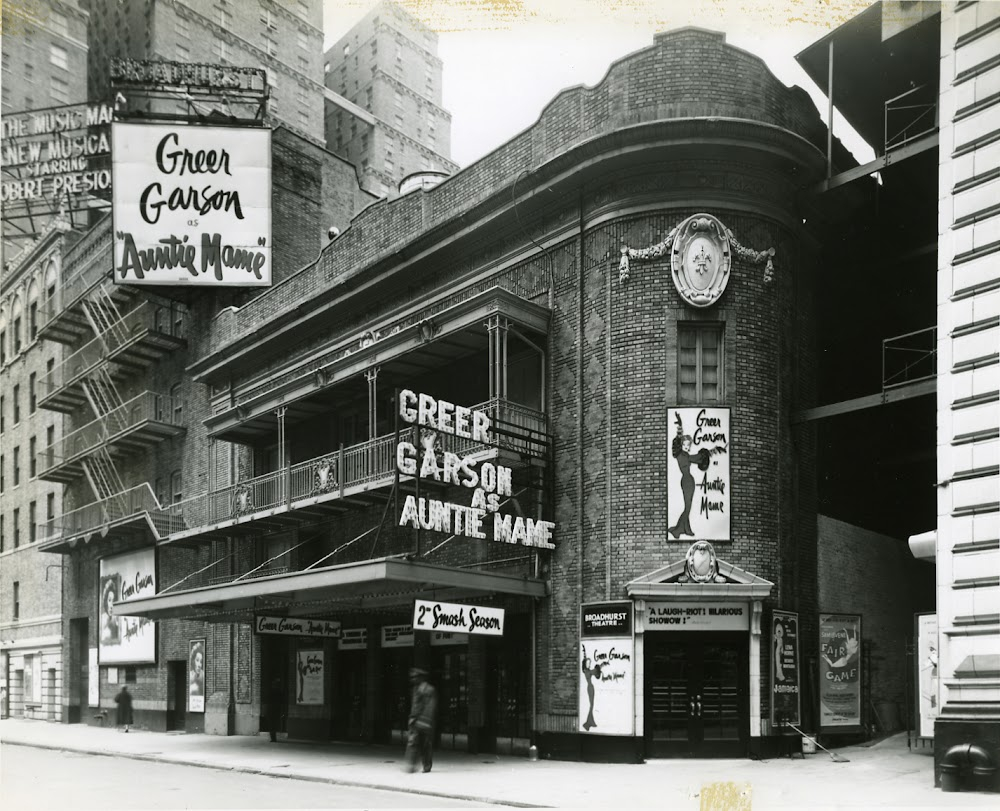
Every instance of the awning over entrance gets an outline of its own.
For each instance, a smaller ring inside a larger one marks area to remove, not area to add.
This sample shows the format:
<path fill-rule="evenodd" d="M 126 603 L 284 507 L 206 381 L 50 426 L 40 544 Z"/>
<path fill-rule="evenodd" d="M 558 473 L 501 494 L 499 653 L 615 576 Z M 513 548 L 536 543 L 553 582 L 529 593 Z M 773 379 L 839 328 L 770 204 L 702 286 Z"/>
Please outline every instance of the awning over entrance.
<path fill-rule="evenodd" d="M 250 621 L 256 612 L 283 613 L 290 608 L 299 617 L 328 615 L 333 611 L 369 610 L 405 604 L 417 598 L 454 601 L 489 595 L 505 595 L 540 598 L 548 595 L 548 581 L 503 573 L 452 568 L 397 558 L 385 558 L 312 570 L 292 572 L 156 595 L 152 597 L 115 603 L 115 613 L 122 615 L 146 617 L 154 620 L 182 618 L 224 623 Z"/>

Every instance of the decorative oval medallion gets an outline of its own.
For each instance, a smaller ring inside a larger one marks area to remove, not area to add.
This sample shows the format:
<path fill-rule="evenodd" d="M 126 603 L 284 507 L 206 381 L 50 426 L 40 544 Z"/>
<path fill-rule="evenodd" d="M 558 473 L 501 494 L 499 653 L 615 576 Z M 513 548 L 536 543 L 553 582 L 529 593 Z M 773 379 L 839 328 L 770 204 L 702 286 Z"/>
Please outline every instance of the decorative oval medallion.
<path fill-rule="evenodd" d="M 689 547 L 685 559 L 684 572 L 679 579 L 682 582 L 692 581 L 696 583 L 725 582 L 725 578 L 720 575 L 716 554 L 713 545 L 706 541 L 697 541 Z"/>
<path fill-rule="evenodd" d="M 726 229 L 716 218 L 708 214 L 700 213 L 690 217 L 679 226 L 673 241 L 671 256 L 672 277 L 677 291 L 686 302 L 697 307 L 707 307 L 716 303 L 726 289 L 731 269 L 730 243 Z"/>

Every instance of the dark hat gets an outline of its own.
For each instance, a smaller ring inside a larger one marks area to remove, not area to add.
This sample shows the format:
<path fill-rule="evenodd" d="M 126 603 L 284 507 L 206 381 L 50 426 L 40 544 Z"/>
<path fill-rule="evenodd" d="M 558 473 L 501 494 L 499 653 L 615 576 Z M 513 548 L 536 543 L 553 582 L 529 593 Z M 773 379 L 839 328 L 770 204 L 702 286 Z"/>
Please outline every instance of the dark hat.
<path fill-rule="evenodd" d="M 409 676 L 412 678 L 425 676 L 427 675 L 427 671 L 421 668 L 415 667 L 411 667 L 409 671 Z"/>

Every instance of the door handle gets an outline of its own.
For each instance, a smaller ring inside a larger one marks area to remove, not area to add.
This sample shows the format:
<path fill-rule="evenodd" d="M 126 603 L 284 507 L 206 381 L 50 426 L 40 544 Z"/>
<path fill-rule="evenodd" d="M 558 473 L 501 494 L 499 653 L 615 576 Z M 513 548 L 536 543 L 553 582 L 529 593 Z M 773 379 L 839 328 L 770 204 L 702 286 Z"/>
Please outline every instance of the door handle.
<path fill-rule="evenodd" d="M 693 697 L 689 701 L 689 715 L 692 717 L 696 717 L 696 703 Z"/>
<path fill-rule="evenodd" d="M 697 696 L 696 695 L 697 714 L 699 718 L 702 716 L 702 710 L 701 695 Z"/>

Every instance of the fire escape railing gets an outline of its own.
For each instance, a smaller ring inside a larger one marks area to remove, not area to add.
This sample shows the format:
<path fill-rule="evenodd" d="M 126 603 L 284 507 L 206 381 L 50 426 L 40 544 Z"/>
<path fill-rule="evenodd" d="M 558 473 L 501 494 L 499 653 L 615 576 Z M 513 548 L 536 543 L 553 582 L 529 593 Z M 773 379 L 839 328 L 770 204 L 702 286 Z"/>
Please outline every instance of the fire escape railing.
<path fill-rule="evenodd" d="M 937 374 L 937 330 L 935 326 L 888 338 L 883 340 L 883 390 L 932 378 Z"/>
<path fill-rule="evenodd" d="M 884 131 L 884 139 L 885 151 L 904 146 L 920 137 L 936 131 L 938 127 L 938 111 L 936 89 L 928 85 L 920 85 L 885 102 Z"/>

